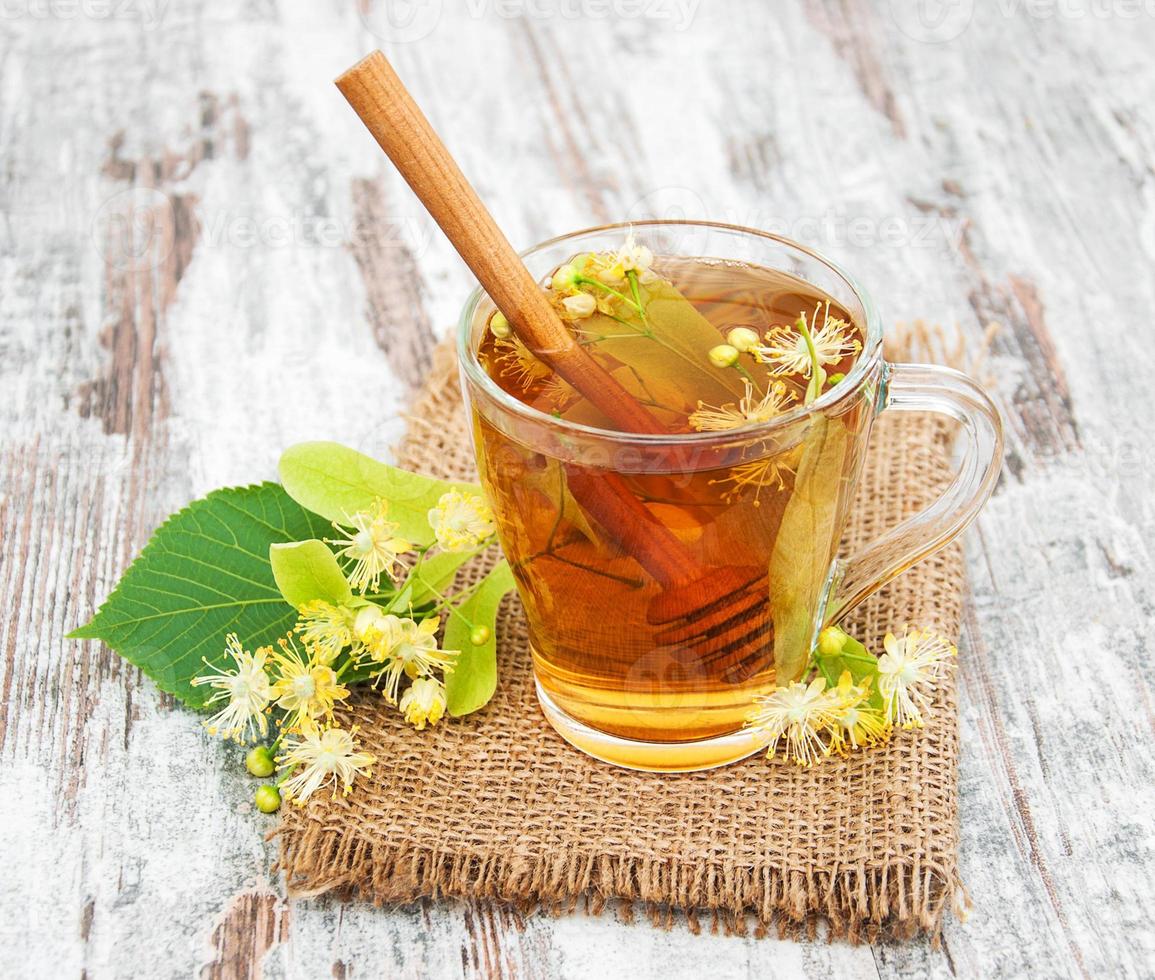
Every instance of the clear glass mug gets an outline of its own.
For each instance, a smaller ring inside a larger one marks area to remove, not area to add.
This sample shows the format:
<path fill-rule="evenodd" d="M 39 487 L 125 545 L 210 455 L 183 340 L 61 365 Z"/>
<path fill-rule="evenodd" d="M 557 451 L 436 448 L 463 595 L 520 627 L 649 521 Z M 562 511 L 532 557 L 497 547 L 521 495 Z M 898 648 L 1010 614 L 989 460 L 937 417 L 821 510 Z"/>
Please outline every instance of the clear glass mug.
<path fill-rule="evenodd" d="M 1001 421 L 992 401 L 973 380 L 947 367 L 884 362 L 880 316 L 868 295 L 849 275 L 808 248 L 771 234 L 716 223 L 655 221 L 599 227 L 555 238 L 523 253 L 531 273 L 540 280 L 579 252 L 617 250 L 629 229 L 659 257 L 705 257 L 786 272 L 826 293 L 864 329 L 864 347 L 852 371 L 809 406 L 800 405 L 765 423 L 731 431 L 652 435 L 598 429 L 547 415 L 511 397 L 486 372 L 477 354 L 493 305 L 480 287 L 468 298 L 458 329 L 458 358 L 480 478 L 497 517 L 500 543 L 511 564 L 526 613 L 539 702 L 548 721 L 570 743 L 603 761 L 634 768 L 675 772 L 710 768 L 743 758 L 761 747 L 743 725 L 757 695 L 798 677 L 819 632 L 904 570 L 948 544 L 972 521 L 994 487 L 1002 457 Z M 939 500 L 847 559 L 836 558 L 875 418 L 883 410 L 940 412 L 963 425 L 959 469 Z M 746 487 L 738 467 L 753 467 L 760 478 Z"/>

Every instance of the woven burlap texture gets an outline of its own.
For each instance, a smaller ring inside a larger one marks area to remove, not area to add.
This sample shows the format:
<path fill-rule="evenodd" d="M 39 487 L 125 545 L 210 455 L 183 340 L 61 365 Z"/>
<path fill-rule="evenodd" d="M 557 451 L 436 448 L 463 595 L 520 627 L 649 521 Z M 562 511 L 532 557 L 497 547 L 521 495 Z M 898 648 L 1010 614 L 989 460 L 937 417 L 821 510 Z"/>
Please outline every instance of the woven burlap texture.
<path fill-rule="evenodd" d="M 343 800 L 315 799 L 303 808 L 285 807 L 280 828 L 280 866 L 294 895 L 338 894 L 390 904 L 445 897 L 484 899 L 555 912 L 582 902 L 594 913 L 614 898 L 644 908 L 659 921 L 673 922 L 678 909 L 695 930 L 704 918 L 727 931 L 814 932 L 820 919 L 828 920 L 831 933 L 857 942 L 887 935 L 939 934 L 944 910 L 963 895 L 957 872 L 957 707 L 953 676 L 941 689 L 925 729 L 898 733 L 888 745 L 802 769 L 760 756 L 715 771 L 685 774 L 650 774 L 617 769 L 588 758 L 561 740 L 543 719 L 535 698 L 524 620 L 514 597 L 504 603 L 498 627 L 500 680 L 496 696 L 480 713 L 417 733 L 373 692 L 360 693 L 341 717 L 379 760 L 372 775 Z M 848 552 L 920 510 L 939 493 L 950 474 L 947 431 L 932 418 L 887 413 L 875 429 L 845 547 Z M 964 572 L 958 548 L 953 547 L 913 568 L 861 607 L 847 627 L 877 650 L 887 629 L 912 621 L 957 637 Z M 443 347 L 415 404 L 397 461 L 408 468 L 446 478 L 470 478 L 474 471 L 452 354 Z M 892 357 L 909 355 L 917 334 L 908 332 Z"/>

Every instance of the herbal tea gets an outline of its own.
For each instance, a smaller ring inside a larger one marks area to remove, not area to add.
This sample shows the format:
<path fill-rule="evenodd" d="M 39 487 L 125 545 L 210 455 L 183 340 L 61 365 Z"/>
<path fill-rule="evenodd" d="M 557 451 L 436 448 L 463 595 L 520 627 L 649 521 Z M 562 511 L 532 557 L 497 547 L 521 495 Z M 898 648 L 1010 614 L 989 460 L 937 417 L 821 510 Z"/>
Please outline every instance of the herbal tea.
<path fill-rule="evenodd" d="M 474 409 L 474 430 L 481 477 L 493 503 L 503 547 L 515 571 L 526 610 L 537 677 L 543 696 L 565 715 L 602 733 L 649 743 L 690 743 L 740 731 L 756 695 L 802 673 L 824 589 L 871 417 L 870 392 L 850 392 L 832 411 L 768 430 L 759 426 L 814 401 L 849 373 L 863 345 L 862 327 L 849 312 L 813 286 L 778 270 L 706 259 L 662 258 L 630 239 L 620 251 L 578 255 L 555 270 L 542 286 L 567 327 L 592 358 L 677 441 L 654 436 L 636 443 L 602 439 L 599 453 L 576 452 L 562 423 L 546 443 Z M 486 372 L 508 395 L 563 422 L 613 431 L 614 425 L 594 404 L 531 351 L 500 312 L 488 318 L 477 355 Z"/>

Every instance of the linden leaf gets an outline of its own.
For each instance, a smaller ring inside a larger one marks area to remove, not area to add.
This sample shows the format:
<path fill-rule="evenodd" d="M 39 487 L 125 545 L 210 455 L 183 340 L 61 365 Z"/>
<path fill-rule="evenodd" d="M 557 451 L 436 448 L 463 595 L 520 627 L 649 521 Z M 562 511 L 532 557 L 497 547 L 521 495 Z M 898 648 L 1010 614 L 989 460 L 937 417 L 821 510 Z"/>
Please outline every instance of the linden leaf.
<path fill-rule="evenodd" d="M 798 679 L 808 660 L 817 608 L 838 542 L 838 514 L 842 477 L 848 441 L 846 429 L 840 421 L 822 416 L 816 419 L 808 434 L 789 501 L 786 505 L 769 564 L 769 590 L 774 619 L 774 654 L 777 683 L 781 685 Z"/>
<path fill-rule="evenodd" d="M 723 341 L 722 335 L 675 286 L 663 279 L 638 287 L 647 314 L 645 323 L 630 307 L 618 303 L 619 317 L 596 313 L 580 322 L 583 336 L 595 354 L 615 359 L 614 377 L 648 407 L 658 406 L 659 418 L 670 423 L 679 410 L 694 406 L 699 400 L 715 405 L 734 401 L 744 393 L 742 378 L 736 371 L 715 367 L 709 360 L 709 351 Z M 597 426 L 607 426 L 607 419 L 582 398 L 561 413 L 566 420 Z"/>
<path fill-rule="evenodd" d="M 496 646 L 496 614 L 503 598 L 515 585 L 509 563 L 503 559 L 488 574 L 481 585 L 458 607 L 461 616 L 475 626 L 483 626 L 490 631 L 485 643 L 476 646 L 471 643 L 471 627 L 457 615 L 450 615 L 444 630 L 444 645 L 446 649 L 455 649 L 460 651 L 453 670 L 446 674 L 447 707 L 451 716 L 458 717 L 476 711 L 488 703 L 496 689 L 497 677 Z"/>
<path fill-rule="evenodd" d="M 388 519 L 399 524 L 398 535 L 418 546 L 430 545 L 435 538 L 426 516 L 442 494 L 454 489 L 481 492 L 479 487 L 464 481 L 449 482 L 400 469 L 378 461 L 347 447 L 331 442 L 312 442 L 293 445 L 281 455 L 279 471 L 285 490 L 300 505 L 331 521 L 345 521 L 353 514 L 370 508 L 378 498 L 388 502 Z"/>
<path fill-rule="evenodd" d="M 274 543 L 269 546 L 269 557 L 275 581 L 285 601 L 296 608 L 311 600 L 323 600 L 335 605 L 348 604 L 353 598 L 351 589 L 333 553 L 322 540 L 312 539 L 288 544 Z"/>
<path fill-rule="evenodd" d="M 210 687 L 192 687 L 191 678 L 208 673 L 205 663 L 224 665 L 225 634 L 235 631 L 246 650 L 268 644 L 294 627 L 297 612 L 285 602 L 274 578 L 269 559 L 270 545 L 317 537 L 325 532 L 325 522 L 294 503 L 277 484 L 266 483 L 255 486 L 217 490 L 171 516 L 158 530 L 91 621 L 68 635 L 74 639 L 99 639 L 151 677 L 159 687 L 193 708 L 202 708 L 213 693 Z"/>

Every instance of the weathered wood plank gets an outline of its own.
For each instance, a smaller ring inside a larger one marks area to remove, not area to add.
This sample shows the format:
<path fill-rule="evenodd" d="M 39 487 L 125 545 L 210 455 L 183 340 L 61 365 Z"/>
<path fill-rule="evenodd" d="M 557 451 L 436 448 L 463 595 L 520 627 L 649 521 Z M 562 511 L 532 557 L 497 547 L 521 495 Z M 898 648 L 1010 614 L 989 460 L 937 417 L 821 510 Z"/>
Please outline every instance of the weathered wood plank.
<path fill-rule="evenodd" d="M 908 5 L 850 1 L 692 4 L 414 4 L 409 25 L 389 0 L 344 5 L 274 2 L 232 8 L 143 0 L 99 6 L 6 5 L 0 46 L 0 418 L 6 430 L 0 454 L 0 791 L 8 806 L 0 971 L 19 976 L 595 976 L 1146 976 L 1155 962 L 1153 768 L 1141 739 L 1155 733 L 1151 688 L 1153 469 L 1146 449 L 1155 393 L 1142 374 L 1155 295 L 1155 16 L 1131 4 L 955 4 L 932 44 Z M 649 214 L 716 218 L 781 230 L 833 254 L 876 292 L 889 319 L 942 319 L 976 343 L 990 318 L 1002 321 L 989 366 L 1008 420 L 1009 470 L 969 542 L 973 590 L 962 647 L 962 865 L 976 906 L 969 924 L 949 924 L 941 951 L 920 943 L 861 948 L 660 931 L 621 916 L 524 917 L 460 903 L 391 910 L 283 898 L 235 752 L 202 738 L 196 723 L 103 648 L 62 638 L 95 607 L 165 513 L 214 486 L 270 476 L 281 445 L 326 436 L 385 453 L 430 341 L 455 319 L 468 275 L 331 89 L 330 79 L 384 36 L 393 59 L 518 247 L 583 224 Z"/>

